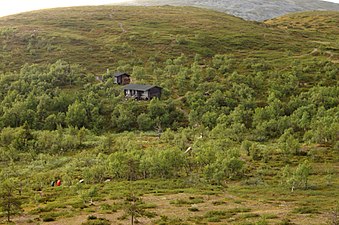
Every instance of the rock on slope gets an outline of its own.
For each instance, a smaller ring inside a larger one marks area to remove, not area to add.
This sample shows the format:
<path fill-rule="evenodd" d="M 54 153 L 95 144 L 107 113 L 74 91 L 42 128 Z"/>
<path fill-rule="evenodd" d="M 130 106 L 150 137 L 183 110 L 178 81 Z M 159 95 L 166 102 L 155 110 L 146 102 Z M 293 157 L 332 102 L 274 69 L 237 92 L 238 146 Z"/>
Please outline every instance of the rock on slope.
<path fill-rule="evenodd" d="M 322 10 L 339 10 L 339 4 L 327 2 L 319 0 L 133 0 L 124 4 L 133 5 L 165 5 L 188 6 L 193 6 L 209 8 L 224 12 L 249 20 L 261 21 L 269 19 L 286 14 L 287 13 L 303 11 Z"/>

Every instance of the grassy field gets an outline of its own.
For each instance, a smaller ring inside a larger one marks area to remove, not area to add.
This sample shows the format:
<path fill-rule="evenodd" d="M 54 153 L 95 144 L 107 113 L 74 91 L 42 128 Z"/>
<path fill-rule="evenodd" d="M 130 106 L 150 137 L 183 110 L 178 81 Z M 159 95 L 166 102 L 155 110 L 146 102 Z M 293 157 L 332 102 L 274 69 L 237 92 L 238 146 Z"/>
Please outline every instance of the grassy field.
<path fill-rule="evenodd" d="M 33 160 L 9 165 L 8 169 L 2 168 L 3 174 L 10 171 L 18 173 L 23 177 L 26 183 L 22 183 L 23 213 L 13 217 L 13 224 L 53 224 L 57 225 L 70 224 L 78 225 L 85 224 L 130 224 L 129 206 L 134 202 L 130 199 L 137 198 L 138 213 L 136 213 L 139 224 L 315 224 L 331 224 L 336 221 L 339 194 L 337 188 L 339 184 L 338 173 L 338 164 L 339 160 L 337 150 L 316 146 L 308 146 L 313 148 L 313 156 L 309 153 L 305 156 L 297 156 L 289 158 L 285 163 L 280 158 L 282 156 L 279 150 L 273 150 L 268 161 L 251 160 L 245 151 L 241 152 L 241 157 L 248 162 L 245 177 L 239 181 L 227 180 L 220 185 L 207 183 L 200 175 L 193 173 L 189 176 L 175 179 L 148 179 L 133 181 L 110 179 L 94 184 L 85 174 L 86 168 L 91 168 L 97 163 L 105 165 L 109 152 L 103 153 L 94 148 L 86 148 L 77 153 L 56 155 L 40 154 Z M 298 189 L 293 191 L 285 185 L 281 172 L 282 165 L 288 164 L 293 168 L 304 159 L 310 160 L 312 169 L 309 179 L 309 186 L 308 190 Z M 150 148 L 158 147 L 167 148 L 170 144 L 160 140 L 150 133 L 133 134 L 129 134 L 136 137 L 130 140 L 130 144 L 137 146 L 141 143 L 148 143 L 142 147 L 142 151 L 146 151 Z M 58 187 L 50 187 L 49 183 L 55 177 L 62 178 L 62 185 Z M 85 141 L 85 146 L 93 144 L 93 139 Z M 123 139 L 125 134 L 117 134 L 114 138 Z M 119 148 L 119 144 L 115 143 L 114 148 Z M 85 178 L 83 184 L 78 181 Z M 271 146 L 271 142 L 266 145 Z"/>

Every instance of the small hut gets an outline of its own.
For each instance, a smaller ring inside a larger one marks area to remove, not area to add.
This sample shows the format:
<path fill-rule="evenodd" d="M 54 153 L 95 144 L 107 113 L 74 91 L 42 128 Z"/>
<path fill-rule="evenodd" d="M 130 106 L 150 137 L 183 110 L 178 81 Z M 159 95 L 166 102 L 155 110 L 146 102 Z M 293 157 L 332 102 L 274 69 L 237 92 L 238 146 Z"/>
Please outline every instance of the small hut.
<path fill-rule="evenodd" d="M 129 84 L 123 87 L 124 91 L 125 97 L 133 98 L 137 100 L 149 100 L 155 97 L 158 98 L 162 97 L 161 96 L 162 88 L 157 86 L 152 85 L 134 84 Z"/>
<path fill-rule="evenodd" d="M 114 74 L 114 83 L 120 85 L 125 85 L 129 84 L 131 79 L 130 80 L 130 75 L 126 73 L 122 72 L 118 72 Z"/>

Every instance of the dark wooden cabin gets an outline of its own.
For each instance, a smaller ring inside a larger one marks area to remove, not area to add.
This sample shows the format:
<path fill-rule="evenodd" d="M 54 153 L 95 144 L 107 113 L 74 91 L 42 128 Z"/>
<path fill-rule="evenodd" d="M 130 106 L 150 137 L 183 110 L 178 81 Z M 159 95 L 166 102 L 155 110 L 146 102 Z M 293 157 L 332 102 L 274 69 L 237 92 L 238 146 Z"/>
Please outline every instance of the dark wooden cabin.
<path fill-rule="evenodd" d="M 118 72 L 114 74 L 114 83 L 120 85 L 126 85 L 130 83 L 131 79 L 130 80 L 130 75 L 126 73 Z"/>
<path fill-rule="evenodd" d="M 133 84 L 129 84 L 123 87 L 125 96 L 139 100 L 149 100 L 155 97 L 160 98 L 161 96 L 162 88 L 157 86 L 151 85 Z"/>

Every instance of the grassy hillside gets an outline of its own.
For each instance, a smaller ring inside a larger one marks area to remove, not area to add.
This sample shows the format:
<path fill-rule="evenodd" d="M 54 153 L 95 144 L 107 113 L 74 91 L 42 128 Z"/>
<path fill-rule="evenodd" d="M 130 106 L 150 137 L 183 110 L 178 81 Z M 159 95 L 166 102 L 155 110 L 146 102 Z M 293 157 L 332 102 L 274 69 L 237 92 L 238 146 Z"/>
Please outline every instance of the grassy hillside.
<path fill-rule="evenodd" d="M 265 24 L 271 25 L 287 32 L 291 32 L 301 34 L 311 42 L 318 44 L 317 48 L 314 49 L 312 53 L 314 55 L 318 54 L 322 55 L 326 55 L 330 57 L 333 62 L 338 63 L 339 57 L 339 46 L 338 37 L 339 33 L 338 26 L 339 15 L 338 12 L 323 12 L 320 11 L 316 12 L 311 12 L 299 13 L 291 14 L 266 21 Z"/>
<path fill-rule="evenodd" d="M 332 11 L 314 11 L 312 12 L 295 13 L 286 15 L 269 20 L 265 21 L 266 24 L 274 25 L 284 29 L 295 30 L 303 31 L 311 33 L 316 33 L 319 35 L 327 35 L 331 34 L 334 36 L 327 36 L 331 41 L 333 37 L 339 33 L 337 26 L 338 16 L 339 18 L 338 12 Z"/>
<path fill-rule="evenodd" d="M 188 7 L 103 7 L 80 7 L 38 11 L 6 17 L 0 19 L 0 148 L 0 223 L 9 224 L 7 216 L 17 224 L 54 224 L 58 225 L 131 224 L 133 218 L 143 224 L 338 224 L 339 146 L 338 133 L 339 127 L 338 42 L 338 13 L 332 12 L 294 14 L 261 23 L 250 22 L 218 12 Z M 161 98 L 150 101 L 137 101 L 123 97 L 121 86 L 113 84 L 112 73 L 117 70 L 131 73 L 133 82 L 155 84 L 164 88 Z M 52 181 L 61 180 L 61 186 L 52 186 Z M 95 75 L 104 75 L 102 81 L 96 79 Z"/>
<path fill-rule="evenodd" d="M 284 68 L 287 63 L 285 59 L 289 56 L 305 54 L 313 50 L 314 43 L 309 42 L 305 37 L 297 34 L 290 34 L 280 30 L 266 27 L 259 23 L 248 22 L 235 17 L 212 11 L 202 9 L 182 7 L 80 7 L 51 10 L 44 10 L 0 18 L 0 42 L 2 46 L 0 53 L 1 58 L 0 71 L 9 71 L 18 70 L 24 63 L 52 63 L 60 59 L 73 63 L 77 63 L 87 68 L 89 72 L 104 73 L 108 67 L 114 69 L 120 60 L 145 66 L 150 58 L 160 61 L 179 56 L 182 52 L 191 58 L 197 53 L 208 58 L 216 54 L 233 54 L 240 60 L 247 58 L 265 58 L 269 63 L 273 63 Z"/>

